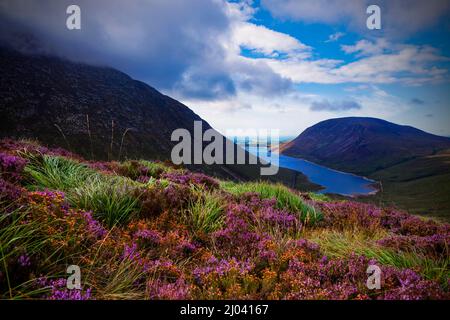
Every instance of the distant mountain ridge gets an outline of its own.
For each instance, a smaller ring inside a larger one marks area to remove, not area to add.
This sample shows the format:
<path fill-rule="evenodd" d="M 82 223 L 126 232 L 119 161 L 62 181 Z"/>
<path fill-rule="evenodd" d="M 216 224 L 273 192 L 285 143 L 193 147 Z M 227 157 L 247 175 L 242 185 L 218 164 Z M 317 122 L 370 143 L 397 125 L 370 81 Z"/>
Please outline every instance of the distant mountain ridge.
<path fill-rule="evenodd" d="M 368 175 L 377 171 L 417 157 L 431 155 L 441 150 L 450 148 L 450 138 L 437 136 L 409 126 L 398 125 L 381 119 L 360 117 L 349 117 L 323 121 L 307 129 L 295 139 L 281 146 L 281 153 L 289 156 L 303 158 L 335 169 L 364 175 Z"/>

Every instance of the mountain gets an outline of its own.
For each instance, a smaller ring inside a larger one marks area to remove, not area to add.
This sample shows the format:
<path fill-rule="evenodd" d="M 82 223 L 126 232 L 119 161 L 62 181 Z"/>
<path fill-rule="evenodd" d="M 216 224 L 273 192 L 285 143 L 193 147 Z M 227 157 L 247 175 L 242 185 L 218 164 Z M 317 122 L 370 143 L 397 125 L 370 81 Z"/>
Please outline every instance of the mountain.
<path fill-rule="evenodd" d="M 281 153 L 293 157 L 299 157 L 340 170 L 365 175 L 369 175 L 377 171 L 415 158 L 434 154 L 443 149 L 450 148 L 450 139 L 430 134 L 410 126 L 397 125 L 384 120 L 373 118 L 350 117 L 348 118 L 331 119 L 319 123 L 307 129 L 295 139 L 281 146 Z"/>
<path fill-rule="evenodd" d="M 133 79 L 124 73 L 109 67 L 95 66 L 73 62 L 46 54 L 24 54 L 0 45 L 0 137 L 23 138 L 31 138 L 51 147 L 58 146 L 79 154 L 88 159 L 113 160 L 136 159 L 169 160 L 171 151 L 176 142 L 171 142 L 171 134 L 176 129 L 183 128 L 188 130 L 193 138 L 194 121 L 201 121 L 203 132 L 212 127 L 186 106 L 173 98 L 162 94 L 147 84 Z M 283 182 L 303 191 L 316 190 L 321 188 L 307 180 L 306 176 L 281 168 L 276 176 L 260 177 L 260 165 L 191 165 L 190 169 L 233 180 L 251 180 L 262 179 Z M 246 152 L 247 159 L 251 156 Z"/>
<path fill-rule="evenodd" d="M 360 197 L 359 201 L 370 202 L 379 205 L 392 206 L 407 210 L 412 213 L 430 216 L 445 220 L 450 222 L 450 183 L 450 138 L 433 135 L 412 127 L 394 124 L 380 119 L 351 117 L 347 118 L 333 119 L 321 122 L 309 128 L 291 142 L 281 145 L 281 153 L 295 157 L 300 157 L 329 167 L 348 172 L 364 175 L 378 182 L 380 192 L 370 197 Z"/>
<path fill-rule="evenodd" d="M 135 157 L 168 158 L 173 145 L 170 139 L 171 133 L 178 128 L 187 128 L 192 131 L 194 121 L 202 121 L 204 131 L 211 127 L 186 106 L 171 98 L 115 69 L 75 63 L 49 56 L 25 55 L 3 48 L 0 52 L 0 71 L 2 75 L 0 82 L 1 107 L 0 112 L 1 125 L 0 136 L 17 135 L 21 137 L 35 138 L 48 144 L 68 147 L 84 155 L 102 159 L 117 158 L 122 143 L 122 156 Z"/>

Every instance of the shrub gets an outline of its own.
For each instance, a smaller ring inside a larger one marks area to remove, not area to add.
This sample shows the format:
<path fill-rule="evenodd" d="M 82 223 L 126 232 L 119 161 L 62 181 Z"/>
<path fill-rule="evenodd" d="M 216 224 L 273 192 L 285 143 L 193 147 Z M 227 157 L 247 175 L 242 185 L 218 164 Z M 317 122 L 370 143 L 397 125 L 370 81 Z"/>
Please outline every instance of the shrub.
<path fill-rule="evenodd" d="M 23 169 L 24 169 L 27 162 L 26 160 L 20 157 L 10 155 L 4 153 L 0 153 L 0 177 L 5 180 L 12 182 L 17 182 L 21 180 L 22 176 Z"/>
<path fill-rule="evenodd" d="M 192 185 L 202 187 L 208 190 L 213 190 L 219 188 L 219 183 L 213 178 L 201 173 L 194 173 L 187 171 L 183 171 L 180 170 L 176 171 L 172 171 L 168 173 L 162 175 L 162 178 L 174 183 L 184 185 Z"/>
<path fill-rule="evenodd" d="M 273 184 L 265 182 L 252 183 L 236 183 L 226 182 L 222 184 L 222 188 L 231 193 L 237 195 L 241 195 L 250 192 L 256 192 L 264 199 L 275 199 L 278 208 L 288 210 L 294 213 L 298 213 L 302 222 L 307 223 L 314 223 L 320 220 L 322 216 L 321 212 L 313 207 L 313 206 L 306 203 L 297 195 L 281 184 Z"/>
<path fill-rule="evenodd" d="M 163 182 L 159 181 L 157 183 L 153 184 L 148 187 L 138 191 L 140 194 L 140 201 L 142 209 L 140 215 L 144 218 L 150 218 L 159 216 L 162 213 L 167 210 L 172 213 L 182 211 L 188 207 L 189 203 L 196 201 L 197 197 L 190 186 L 171 183 L 167 185 Z"/>
<path fill-rule="evenodd" d="M 167 173 L 172 170 L 173 170 L 162 163 L 160 162 L 153 162 L 142 160 L 141 159 L 140 164 L 147 168 L 147 176 L 154 177 L 152 178 L 159 179 L 165 173 Z"/>
<path fill-rule="evenodd" d="M 10 182 L 6 181 L 1 178 L 0 179 L 0 209 L 3 203 L 8 204 L 12 203 L 18 200 L 20 197 L 23 191 L 20 187 Z"/>

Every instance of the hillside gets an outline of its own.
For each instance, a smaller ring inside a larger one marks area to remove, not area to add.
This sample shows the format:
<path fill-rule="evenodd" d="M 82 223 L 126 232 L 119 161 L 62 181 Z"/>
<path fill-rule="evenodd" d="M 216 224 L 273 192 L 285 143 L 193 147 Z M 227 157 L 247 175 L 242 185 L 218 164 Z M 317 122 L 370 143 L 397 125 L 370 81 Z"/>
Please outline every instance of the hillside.
<path fill-rule="evenodd" d="M 450 199 L 449 195 L 450 161 L 448 149 L 450 145 L 450 139 L 430 134 L 409 126 L 400 126 L 383 120 L 370 118 L 343 118 L 324 121 L 306 130 L 294 140 L 281 146 L 282 153 L 290 156 L 299 157 L 336 169 L 365 176 L 379 182 L 380 192 L 373 196 L 360 198 L 359 201 L 369 202 L 381 205 L 394 206 L 418 214 L 450 221 Z"/>
<path fill-rule="evenodd" d="M 417 157 L 431 155 L 440 150 L 450 148 L 450 138 L 433 135 L 412 127 L 398 125 L 380 119 L 351 117 L 347 118 L 332 119 L 321 122 L 307 129 L 292 141 L 282 146 L 281 150 L 282 154 L 295 157 L 300 157 L 336 169 L 362 175 L 370 175 L 376 171 L 386 168 Z"/>
<path fill-rule="evenodd" d="M 391 300 L 448 299 L 450 225 L 423 219 L 401 211 L 348 201 L 335 202 L 323 196 L 297 192 L 281 185 L 266 183 L 237 183 L 218 180 L 208 176 L 157 162 L 138 160 L 119 162 L 92 162 L 62 149 L 50 149 L 28 141 L 0 140 L 0 299 L 41 299 L 64 300 L 113 299 L 330 299 L 360 300 L 381 299 Z M 67 265 L 79 265 L 83 278 L 81 289 L 67 289 Z M 382 276 L 381 289 L 372 290 L 366 286 L 368 265 L 380 266 Z"/>
<path fill-rule="evenodd" d="M 204 131 L 212 127 L 181 102 L 162 94 L 148 85 L 134 79 L 115 69 L 76 63 L 51 56 L 35 55 L 26 55 L 10 49 L 0 47 L 0 72 L 2 76 L 0 80 L 0 137 L 23 138 L 31 138 L 51 147 L 63 147 L 90 159 L 112 160 L 129 159 L 149 159 L 170 160 L 170 153 L 174 144 L 171 140 L 171 134 L 175 129 L 184 128 L 193 134 L 194 121 L 202 121 L 202 127 Z M 291 170 L 281 169 L 276 176 L 260 177 L 260 165 L 212 165 L 208 166 L 196 165 L 189 168 L 233 180 L 257 180 L 263 178 L 290 184 L 293 176 Z M 316 190 L 320 187 L 310 182 L 304 175 L 299 175 L 296 187 L 302 190 Z"/>
<path fill-rule="evenodd" d="M 402 163 L 376 172 L 371 175 L 371 178 L 382 182 L 382 192 L 373 197 L 360 200 L 365 200 L 384 205 L 395 206 L 406 209 L 413 213 L 429 216 L 436 217 L 446 221 L 450 221 L 450 150 L 443 150 L 433 155 L 420 157 L 406 161 Z"/>

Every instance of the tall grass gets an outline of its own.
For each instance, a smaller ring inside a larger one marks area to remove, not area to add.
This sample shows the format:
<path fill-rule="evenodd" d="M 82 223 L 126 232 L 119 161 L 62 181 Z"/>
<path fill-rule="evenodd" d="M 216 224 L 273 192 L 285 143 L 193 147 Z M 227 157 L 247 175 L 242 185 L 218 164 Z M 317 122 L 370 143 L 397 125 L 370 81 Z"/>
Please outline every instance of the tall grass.
<path fill-rule="evenodd" d="M 139 209 L 139 198 L 134 191 L 140 184 L 124 177 L 102 175 L 86 166 L 73 160 L 62 157 L 56 156 L 25 154 L 26 158 L 30 161 L 25 170 L 29 182 L 28 187 L 35 190 L 48 189 L 64 191 L 68 200 L 72 205 L 81 209 L 92 211 L 95 217 L 102 221 L 109 227 L 128 222 L 131 218 Z"/>
<path fill-rule="evenodd" d="M 195 233 L 210 233 L 219 229 L 223 226 L 225 217 L 224 216 L 224 212 L 225 204 L 223 199 L 218 195 L 214 193 L 205 193 L 199 199 L 190 203 L 188 207 L 183 213 L 183 221 L 192 228 Z"/>
<path fill-rule="evenodd" d="M 99 274 L 92 274 L 93 270 L 85 276 L 89 279 L 96 279 L 95 290 L 100 299 L 110 300 L 141 299 L 145 299 L 145 286 L 146 282 L 142 281 L 147 276 L 142 266 L 129 259 L 124 259 L 116 254 L 109 261 L 109 266 L 112 271 L 106 278 L 103 273 L 99 278 Z M 137 285 L 138 282 L 143 282 L 142 286 Z M 104 267 L 100 265 L 99 268 Z"/>
<path fill-rule="evenodd" d="M 423 254 L 413 249 L 409 251 L 398 251 L 380 246 L 375 242 L 388 236 L 386 231 L 379 230 L 379 232 L 368 232 L 356 229 L 341 231 L 322 229 L 308 231 L 304 236 L 314 242 L 319 244 L 324 254 L 331 258 L 344 258 L 354 253 L 368 257 L 377 260 L 380 264 L 387 265 L 399 268 L 408 268 L 419 271 L 426 279 L 439 281 L 443 286 L 447 286 L 447 282 L 450 277 L 448 266 L 449 261 L 444 256 L 440 259 L 432 259 Z"/>
<path fill-rule="evenodd" d="M 92 211 L 95 217 L 104 222 L 109 228 L 119 224 L 127 223 L 140 209 L 139 198 L 135 192 L 135 188 L 132 181 L 128 179 L 119 177 L 108 178 L 102 177 L 91 177 L 88 181 L 81 186 L 73 190 L 67 195 L 68 199 L 73 206 L 82 209 Z"/>
<path fill-rule="evenodd" d="M 306 203 L 296 194 L 282 184 L 273 184 L 266 182 L 258 182 L 238 183 L 228 182 L 221 182 L 221 187 L 225 190 L 233 194 L 238 195 L 251 192 L 255 192 L 265 199 L 276 199 L 278 208 L 288 210 L 299 214 L 300 220 L 305 223 L 314 223 L 322 218 L 322 213 L 312 206 Z"/>
<path fill-rule="evenodd" d="M 95 171 L 91 169 L 84 164 L 79 163 L 74 160 L 56 156 L 25 154 L 25 157 L 29 160 L 29 164 L 25 167 L 24 172 L 28 176 L 29 184 L 28 186 L 32 189 L 47 189 L 66 191 L 81 185 L 90 177 L 98 175 Z"/>
<path fill-rule="evenodd" d="M 8 296 L 9 299 L 13 299 L 34 298 L 42 296 L 48 290 L 44 288 L 36 288 L 35 283 L 35 279 L 26 279 L 15 273 L 18 270 L 8 270 L 8 264 L 12 261 L 17 260 L 19 256 L 25 253 L 30 257 L 35 259 L 39 257 L 38 262 L 41 274 L 51 274 L 56 275 L 59 265 L 65 265 L 70 256 L 63 256 L 60 250 L 54 250 L 48 255 L 47 245 L 52 241 L 57 241 L 61 239 L 68 240 L 57 233 L 50 236 L 41 232 L 45 227 L 44 223 L 51 223 L 46 220 L 29 220 L 30 211 L 24 207 L 20 207 L 10 212 L 0 215 L 0 272 L 6 277 L 7 292 L 0 292 L 0 298 Z M 47 252 L 47 255 L 42 253 Z"/>

